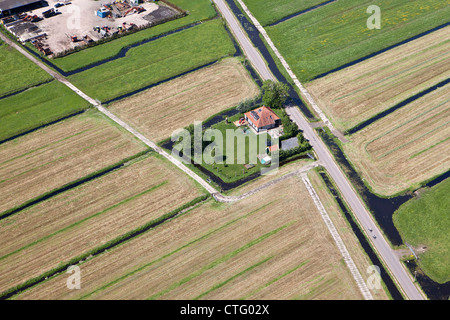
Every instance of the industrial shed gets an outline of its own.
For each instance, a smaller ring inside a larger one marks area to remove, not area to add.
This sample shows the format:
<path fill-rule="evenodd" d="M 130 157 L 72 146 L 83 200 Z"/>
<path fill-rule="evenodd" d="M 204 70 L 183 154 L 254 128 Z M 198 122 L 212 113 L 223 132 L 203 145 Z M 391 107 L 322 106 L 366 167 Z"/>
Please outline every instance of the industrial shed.
<path fill-rule="evenodd" d="M 16 12 L 22 12 L 27 11 L 45 4 L 45 1 L 39 0 L 0 0 L 0 17 L 1 17 L 5 15 L 9 15 Z"/>

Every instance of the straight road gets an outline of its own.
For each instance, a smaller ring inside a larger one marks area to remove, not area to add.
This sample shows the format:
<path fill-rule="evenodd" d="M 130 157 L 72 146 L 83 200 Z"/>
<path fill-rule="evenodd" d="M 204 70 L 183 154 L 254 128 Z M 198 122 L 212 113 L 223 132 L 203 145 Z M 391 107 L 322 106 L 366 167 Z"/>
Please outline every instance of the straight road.
<path fill-rule="evenodd" d="M 313 147 L 319 159 L 330 175 L 338 187 L 342 195 L 350 207 L 375 248 L 405 295 L 412 300 L 423 300 L 424 297 L 420 290 L 415 286 L 411 277 L 405 269 L 395 254 L 379 229 L 372 219 L 372 216 L 363 204 L 357 193 L 345 175 L 340 169 L 328 149 L 296 106 L 291 106 L 286 108 L 287 113 L 303 132 L 305 137 Z M 248 59 L 264 80 L 276 80 L 268 68 L 258 51 L 253 45 L 242 29 L 236 18 L 227 5 L 221 0 L 213 0 L 217 7 L 219 9 L 245 53 Z M 369 228 L 374 231 L 368 232 Z M 254 17 L 250 17 L 255 21 Z M 375 235 L 376 239 L 372 237 Z"/>

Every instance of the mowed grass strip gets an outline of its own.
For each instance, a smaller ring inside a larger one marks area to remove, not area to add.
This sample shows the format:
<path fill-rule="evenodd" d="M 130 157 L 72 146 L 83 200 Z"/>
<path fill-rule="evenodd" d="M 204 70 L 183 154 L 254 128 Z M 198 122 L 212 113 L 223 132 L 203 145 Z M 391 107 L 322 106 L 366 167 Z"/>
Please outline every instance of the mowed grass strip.
<path fill-rule="evenodd" d="M 329 1 L 327 0 L 284 0 L 274 1 L 252 0 L 244 0 L 244 2 L 248 8 L 259 22 L 264 26 L 278 21 L 285 17 L 305 10 L 320 4 Z"/>
<path fill-rule="evenodd" d="M 332 120 L 337 127 L 343 130 L 347 130 L 410 97 L 450 77 L 450 40 L 447 35 L 450 31 L 450 27 L 446 27 L 352 66 L 313 81 L 307 84 L 306 87 L 321 107 Z"/>
<path fill-rule="evenodd" d="M 121 49 L 144 40 L 149 39 L 154 37 L 199 21 L 210 19 L 216 16 L 217 14 L 212 4 L 209 0 L 170 0 L 170 2 L 189 12 L 187 16 L 136 32 L 102 44 L 82 50 L 60 58 L 50 59 L 51 62 L 66 72 L 70 72 L 94 63 L 111 58 L 118 54 Z"/>
<path fill-rule="evenodd" d="M 450 133 L 450 98 L 448 94 L 448 84 L 412 102 L 350 136 L 350 143 L 344 145 L 344 151 L 374 192 L 387 196 L 395 194 L 409 188 L 418 188 L 421 182 L 428 180 L 447 171 L 450 164 L 450 155 L 448 151 L 450 140 L 448 140 Z"/>
<path fill-rule="evenodd" d="M 57 123 L 0 145 L 0 213 L 18 206 L 41 195 L 59 188 L 71 182 L 94 173 L 102 169 L 147 149 L 144 145 L 126 132 L 113 125 L 101 114 L 93 111 Z"/>
<path fill-rule="evenodd" d="M 262 298 L 269 299 L 273 297 L 289 299 L 308 289 L 308 281 L 319 274 L 326 279 L 337 279 L 335 292 L 330 295 L 324 291 L 317 298 L 360 298 L 360 294 L 348 271 L 342 264 L 342 259 L 316 210 L 315 206 L 306 189 L 299 179 L 293 177 L 235 204 L 220 204 L 211 200 L 169 222 L 165 223 L 118 247 L 80 264 L 83 275 L 83 284 L 80 290 L 68 290 L 66 286 L 67 275 L 62 274 L 22 293 L 16 299 L 108 299 L 112 298 L 129 299 L 144 299 L 155 295 L 162 299 L 192 299 L 214 288 L 201 298 L 207 299 L 216 297 L 237 298 L 247 295 L 273 279 L 272 284 L 260 291 Z M 297 266 L 304 262 L 312 265 L 305 273 L 302 268 L 292 271 Z M 278 284 L 283 278 L 285 282 L 283 286 Z"/>
<path fill-rule="evenodd" d="M 450 228 L 450 220 L 448 216 L 450 209 L 450 180 L 447 179 L 437 185 L 420 193 L 420 197 L 410 200 L 399 207 L 392 218 L 401 235 L 403 240 L 414 246 L 427 246 L 427 251 L 421 255 L 418 263 L 425 273 L 435 281 L 442 283 L 450 281 L 450 237 L 448 231 Z"/>
<path fill-rule="evenodd" d="M 0 97 L 46 82 L 51 81 L 53 78 L 48 74 L 37 66 L 16 50 L 0 40 L 0 63 L 2 67 L 2 70 L 0 74 Z"/>
<path fill-rule="evenodd" d="M 104 102 L 172 77 L 235 53 L 235 49 L 231 40 L 223 25 L 222 20 L 213 20 L 183 31 L 131 49 L 124 58 L 118 59 L 69 77 L 70 81 L 90 96 Z"/>
<path fill-rule="evenodd" d="M 3 275 L 0 281 L 0 291 L 4 291 L 38 276 L 70 260 L 103 245 L 108 242 L 159 218 L 165 214 L 198 197 L 202 192 L 195 184 L 172 168 L 166 161 L 150 156 L 135 162 L 108 175 L 60 195 L 9 218 L 1 223 L 6 237 L 2 240 L 4 247 L 1 253 L 12 252 L 0 258 L 0 269 Z"/>
<path fill-rule="evenodd" d="M 137 128 L 148 137 L 154 141 L 160 141 L 171 136 L 174 130 L 183 128 L 197 121 L 201 121 L 224 110 L 232 107 L 244 100 L 256 97 L 261 92 L 246 70 L 236 58 L 229 58 L 211 66 L 200 69 L 194 72 L 167 82 L 115 103 L 111 104 L 110 109 L 121 118 Z"/>
<path fill-rule="evenodd" d="M 0 99 L 0 141 L 7 139 L 26 132 L 89 108 L 90 104 L 64 85 L 58 81 L 52 81 L 52 82 L 31 88 L 19 94 Z"/>
<path fill-rule="evenodd" d="M 359 59 L 448 22 L 450 11 L 450 0 L 395 0 L 379 1 L 365 0 L 361 1 L 347 0 L 339 0 L 266 29 L 274 43 L 278 48 L 300 81 L 309 81 L 322 74 Z M 378 5 L 381 10 L 381 29 L 367 29 L 367 19 L 371 16 L 365 12 L 370 5 Z"/>

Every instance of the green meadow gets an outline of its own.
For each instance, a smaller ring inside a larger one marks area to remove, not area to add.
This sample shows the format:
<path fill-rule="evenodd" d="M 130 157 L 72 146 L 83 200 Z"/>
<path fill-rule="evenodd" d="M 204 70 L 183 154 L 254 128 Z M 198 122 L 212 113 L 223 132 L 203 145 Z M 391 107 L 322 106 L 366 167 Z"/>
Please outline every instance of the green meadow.
<path fill-rule="evenodd" d="M 266 28 L 271 38 L 294 72 L 301 81 L 310 81 L 319 75 L 361 58 L 448 22 L 450 14 L 450 0 L 386 0 L 382 1 L 366 0 L 339 0 L 274 26 Z M 381 12 L 381 28 L 369 30 L 367 26 L 367 19 L 371 16 L 366 11 L 370 5 L 379 5 Z"/>
<path fill-rule="evenodd" d="M 280 20 L 283 18 L 288 16 L 318 5 L 327 1 L 328 0 L 284 0 L 274 1 L 252 0 L 243 0 L 246 5 L 255 17 L 263 26 L 271 24 Z"/>
<path fill-rule="evenodd" d="M 88 108 L 90 104 L 64 85 L 57 81 L 53 81 L 39 86 L 31 88 L 23 92 L 6 98 L 0 99 L 0 141 L 36 128 Z"/>
<path fill-rule="evenodd" d="M 2 69 L 0 73 L 0 97 L 46 82 L 51 81 L 52 77 L 16 50 L 0 40 L 0 63 Z"/>
<path fill-rule="evenodd" d="M 450 228 L 450 179 L 447 179 L 422 193 L 419 198 L 410 200 L 405 203 L 394 213 L 393 220 L 403 239 L 405 241 L 414 246 L 427 246 L 427 251 L 420 255 L 418 263 L 427 275 L 435 281 L 442 283 L 450 281 L 450 236 L 449 232 Z"/>
<path fill-rule="evenodd" d="M 91 97 L 104 102 L 147 86 L 191 70 L 235 53 L 235 48 L 221 20 L 213 20 L 183 31 L 131 49 L 125 57 L 104 64 L 68 77 L 71 82 Z"/>
<path fill-rule="evenodd" d="M 216 12 L 212 4 L 209 0 L 171 0 L 169 1 L 188 12 L 187 16 L 171 21 L 124 36 L 99 45 L 84 49 L 59 58 L 51 59 L 51 62 L 66 72 L 72 71 L 112 57 L 119 53 L 121 49 L 144 40 L 154 37 L 199 21 L 210 19 L 216 16 Z"/>

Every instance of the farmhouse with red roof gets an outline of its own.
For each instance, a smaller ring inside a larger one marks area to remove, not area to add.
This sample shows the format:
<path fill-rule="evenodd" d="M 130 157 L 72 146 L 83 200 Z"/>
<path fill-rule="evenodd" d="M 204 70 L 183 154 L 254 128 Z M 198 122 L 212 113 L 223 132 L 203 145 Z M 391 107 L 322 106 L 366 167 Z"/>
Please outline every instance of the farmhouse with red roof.
<path fill-rule="evenodd" d="M 281 124 L 281 120 L 269 107 L 263 106 L 245 113 L 245 118 L 249 125 L 257 132 L 277 127 Z"/>

